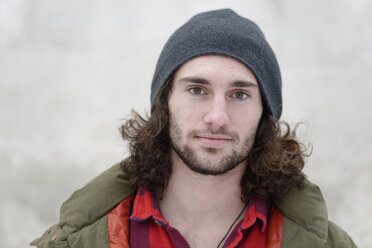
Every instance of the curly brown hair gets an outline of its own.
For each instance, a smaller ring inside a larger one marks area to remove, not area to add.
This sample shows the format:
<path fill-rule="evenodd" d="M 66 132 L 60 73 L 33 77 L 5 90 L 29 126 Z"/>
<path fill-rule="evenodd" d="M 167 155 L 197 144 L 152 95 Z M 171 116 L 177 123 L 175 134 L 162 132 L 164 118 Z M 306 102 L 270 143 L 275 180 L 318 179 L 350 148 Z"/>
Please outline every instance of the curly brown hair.
<path fill-rule="evenodd" d="M 260 197 L 265 197 L 268 195 L 285 195 L 295 181 L 291 179 L 296 176 L 296 181 L 300 188 L 305 177 L 302 171 L 305 162 L 304 158 L 308 156 L 306 146 L 296 140 L 296 130 L 297 126 L 291 131 L 289 124 L 283 121 L 279 121 L 269 114 L 265 106 L 256 135 L 255 141 L 248 156 L 248 165 L 241 181 L 242 195 L 242 200 L 246 202 L 253 196 Z M 132 109 L 132 117 L 123 124 L 120 129 L 123 139 L 129 142 L 129 147 L 130 157 L 121 163 L 121 168 L 130 178 L 132 185 L 137 186 L 146 184 L 149 189 L 161 194 L 168 181 L 169 177 L 172 173 L 169 152 L 170 145 L 169 128 L 168 96 L 171 90 L 171 78 L 164 83 L 155 100 L 150 116 L 143 117 Z"/>

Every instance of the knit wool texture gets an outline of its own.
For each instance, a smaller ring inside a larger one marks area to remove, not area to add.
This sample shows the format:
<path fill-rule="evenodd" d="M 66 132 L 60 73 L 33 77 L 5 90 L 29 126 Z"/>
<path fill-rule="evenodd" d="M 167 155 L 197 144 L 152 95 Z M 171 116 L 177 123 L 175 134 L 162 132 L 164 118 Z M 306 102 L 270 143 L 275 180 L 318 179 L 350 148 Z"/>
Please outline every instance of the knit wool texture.
<path fill-rule="evenodd" d="M 255 75 L 260 87 L 262 95 L 270 114 L 279 119 L 282 112 L 282 87 L 280 69 L 275 54 L 266 40 L 264 34 L 254 22 L 237 14 L 233 11 L 229 9 L 216 10 L 200 13 L 194 16 L 187 22 L 174 32 L 165 45 L 159 57 L 156 67 L 152 82 L 151 91 L 151 106 L 152 106 L 159 90 L 166 80 L 182 65 L 195 57 L 212 54 L 229 56 L 245 64 Z"/>

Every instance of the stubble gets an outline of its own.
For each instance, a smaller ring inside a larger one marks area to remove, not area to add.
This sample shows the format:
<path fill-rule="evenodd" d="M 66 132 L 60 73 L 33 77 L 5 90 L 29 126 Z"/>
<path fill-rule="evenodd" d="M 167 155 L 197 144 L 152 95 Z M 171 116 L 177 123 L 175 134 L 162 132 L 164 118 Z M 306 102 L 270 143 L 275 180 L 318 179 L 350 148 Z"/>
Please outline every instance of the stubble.
<path fill-rule="evenodd" d="M 170 133 L 171 145 L 174 150 L 178 156 L 186 166 L 195 172 L 204 175 L 211 175 L 215 176 L 224 174 L 234 169 L 245 160 L 247 159 L 248 155 L 253 143 L 255 136 L 255 132 L 248 134 L 240 148 L 236 150 L 232 150 L 218 161 L 214 161 L 201 158 L 197 151 L 187 144 L 185 140 L 182 139 L 183 135 L 177 123 L 170 116 Z M 198 151 L 201 152 L 207 153 L 210 157 L 217 156 L 217 153 L 220 152 L 218 148 L 200 148 L 204 151 Z M 230 137 L 232 137 L 234 142 L 239 142 L 239 136 L 236 134 L 229 134 Z M 186 136 L 192 138 L 197 131 L 195 130 L 191 132 Z M 217 134 L 224 134 L 222 130 Z M 209 132 L 216 134 L 216 132 Z"/>

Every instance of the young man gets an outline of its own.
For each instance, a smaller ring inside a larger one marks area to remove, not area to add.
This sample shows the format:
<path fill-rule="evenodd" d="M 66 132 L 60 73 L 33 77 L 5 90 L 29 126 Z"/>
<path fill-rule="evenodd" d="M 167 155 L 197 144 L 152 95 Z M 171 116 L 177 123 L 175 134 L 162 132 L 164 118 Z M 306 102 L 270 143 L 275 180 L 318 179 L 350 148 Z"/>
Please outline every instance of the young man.
<path fill-rule="evenodd" d="M 328 221 L 326 207 L 319 189 L 304 178 L 303 172 L 305 151 L 287 124 L 278 121 L 282 112 L 281 80 L 279 67 L 274 54 L 261 31 L 254 23 L 226 9 L 197 14 L 176 31 L 167 42 L 158 61 L 151 89 L 152 112 L 149 118 L 143 118 L 136 113 L 121 128 L 123 137 L 130 142 L 130 157 L 102 174 L 71 196 L 62 206 L 60 222 L 46 231 L 42 237 L 31 243 L 39 247 L 87 247 L 92 248 L 153 247 L 271 247 L 356 247 L 348 235 L 334 224 Z"/>

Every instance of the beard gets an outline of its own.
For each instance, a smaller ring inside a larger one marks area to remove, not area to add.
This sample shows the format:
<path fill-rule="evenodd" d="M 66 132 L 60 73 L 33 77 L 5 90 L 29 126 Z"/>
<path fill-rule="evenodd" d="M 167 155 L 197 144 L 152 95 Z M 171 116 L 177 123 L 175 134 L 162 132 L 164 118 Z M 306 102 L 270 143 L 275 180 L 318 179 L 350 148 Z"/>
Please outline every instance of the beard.
<path fill-rule="evenodd" d="M 180 128 L 175 121 L 170 118 L 170 139 L 172 148 L 181 160 L 188 168 L 197 173 L 204 175 L 211 175 L 215 176 L 224 174 L 235 168 L 245 160 L 247 159 L 255 137 L 255 130 L 246 137 L 239 150 L 231 150 L 229 153 L 218 159 L 218 155 L 219 149 L 213 148 L 200 148 L 199 152 L 207 153 L 212 160 L 202 156 L 182 139 L 182 133 Z M 187 138 L 191 139 L 198 133 L 202 133 L 204 132 L 193 130 L 185 138 L 187 141 Z M 227 134 L 224 130 L 219 130 L 213 131 L 207 130 L 210 132 L 205 132 L 203 133 L 222 134 Z M 232 137 L 232 141 L 239 143 L 239 136 L 233 133 L 228 136 Z"/>

